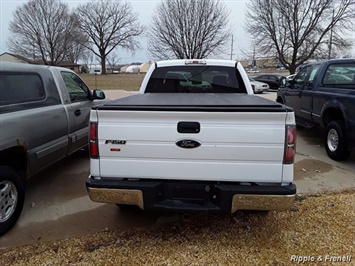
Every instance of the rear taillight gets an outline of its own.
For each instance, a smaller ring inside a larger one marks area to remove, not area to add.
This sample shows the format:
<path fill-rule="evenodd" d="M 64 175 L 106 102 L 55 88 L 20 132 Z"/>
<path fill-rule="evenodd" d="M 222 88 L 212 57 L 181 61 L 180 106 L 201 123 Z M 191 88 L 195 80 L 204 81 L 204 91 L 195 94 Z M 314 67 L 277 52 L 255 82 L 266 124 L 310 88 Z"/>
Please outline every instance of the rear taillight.
<path fill-rule="evenodd" d="M 296 152 L 296 126 L 286 126 L 285 148 L 284 155 L 284 159 L 283 163 L 286 164 L 290 164 L 294 163 L 294 160 Z"/>
<path fill-rule="evenodd" d="M 97 127 L 97 123 L 90 123 L 90 138 L 89 142 L 90 156 L 92 158 L 98 158 L 99 156 L 98 144 Z"/>

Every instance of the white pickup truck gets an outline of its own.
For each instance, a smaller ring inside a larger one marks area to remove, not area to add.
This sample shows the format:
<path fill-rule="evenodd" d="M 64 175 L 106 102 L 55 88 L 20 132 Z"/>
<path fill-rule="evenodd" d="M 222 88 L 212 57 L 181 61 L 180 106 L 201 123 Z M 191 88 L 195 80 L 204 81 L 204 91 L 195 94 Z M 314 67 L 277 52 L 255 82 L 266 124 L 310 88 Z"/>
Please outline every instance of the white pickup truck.
<path fill-rule="evenodd" d="M 293 182 L 293 172 L 296 138 L 295 117 L 292 109 L 273 101 L 254 96 L 249 80 L 241 64 L 235 61 L 219 60 L 172 60 L 156 62 L 152 65 L 142 83 L 139 94 L 117 100 L 92 108 L 90 119 L 90 176 L 85 180 L 89 196 L 93 201 L 111 203 L 119 205 L 136 205 L 145 210 L 181 212 L 227 212 L 232 213 L 238 210 L 288 210 L 293 204 L 297 188 Z"/>

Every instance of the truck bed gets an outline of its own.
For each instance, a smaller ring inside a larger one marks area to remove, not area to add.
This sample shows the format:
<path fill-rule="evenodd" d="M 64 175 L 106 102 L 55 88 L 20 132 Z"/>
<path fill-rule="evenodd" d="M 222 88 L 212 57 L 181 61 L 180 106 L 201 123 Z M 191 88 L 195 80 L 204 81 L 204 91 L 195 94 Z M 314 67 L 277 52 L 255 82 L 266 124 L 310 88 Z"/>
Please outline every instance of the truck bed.
<path fill-rule="evenodd" d="M 293 110 L 276 102 L 252 95 L 229 93 L 211 94 L 193 93 L 148 93 L 146 94 L 140 94 L 114 100 L 92 109 L 105 110 L 113 110 L 162 111 L 184 111 L 221 112 L 238 112 L 242 111 L 253 112 L 288 112 Z"/>

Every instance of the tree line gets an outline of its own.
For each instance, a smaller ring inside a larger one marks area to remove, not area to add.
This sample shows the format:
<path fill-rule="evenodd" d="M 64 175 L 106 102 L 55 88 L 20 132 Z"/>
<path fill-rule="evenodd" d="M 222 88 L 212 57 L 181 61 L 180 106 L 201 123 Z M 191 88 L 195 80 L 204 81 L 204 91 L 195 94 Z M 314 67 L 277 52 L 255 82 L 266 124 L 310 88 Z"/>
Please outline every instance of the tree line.
<path fill-rule="evenodd" d="M 31 59 L 40 60 L 49 65 L 56 65 L 63 61 L 76 62 L 80 60 L 84 61 L 93 54 L 101 60 L 102 73 L 106 74 L 106 62 L 117 62 L 116 50 L 120 47 L 132 52 L 140 49 L 139 38 L 146 37 L 148 41 L 148 51 L 152 59 L 183 59 L 217 57 L 224 52 L 232 34 L 231 22 L 233 16 L 221 0 L 164 0 L 157 3 L 150 24 L 146 26 L 141 25 L 130 3 L 119 0 L 93 0 L 80 4 L 75 10 L 70 10 L 68 4 L 59 0 L 29 0 L 28 2 L 17 7 L 9 26 L 12 35 L 7 42 L 10 51 Z M 251 50 L 265 57 L 278 59 L 284 67 L 294 73 L 297 67 L 311 58 L 333 58 L 350 50 L 355 40 L 349 38 L 355 31 L 355 0 L 250 0 L 247 6 L 246 19 L 244 27 L 251 39 Z"/>

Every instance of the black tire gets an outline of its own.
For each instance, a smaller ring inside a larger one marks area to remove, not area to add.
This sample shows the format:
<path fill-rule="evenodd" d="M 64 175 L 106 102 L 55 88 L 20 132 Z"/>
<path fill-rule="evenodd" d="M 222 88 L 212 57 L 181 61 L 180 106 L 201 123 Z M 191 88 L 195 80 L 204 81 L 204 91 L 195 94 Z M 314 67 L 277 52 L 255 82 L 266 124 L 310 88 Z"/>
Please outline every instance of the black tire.
<path fill-rule="evenodd" d="M 280 97 L 278 97 L 277 100 L 278 103 L 283 104 L 284 104 L 284 102 L 282 98 Z"/>
<path fill-rule="evenodd" d="M 349 156 L 351 152 L 347 148 L 346 138 L 345 133 L 345 128 L 344 123 L 340 120 L 334 120 L 336 121 L 331 121 L 326 127 L 324 142 L 325 148 L 328 155 L 331 159 L 338 161 L 342 161 L 346 160 Z"/>
<path fill-rule="evenodd" d="M 16 223 L 21 213 L 24 204 L 25 192 L 25 185 L 21 178 L 11 167 L 5 166 L 0 166 L 0 236 L 4 234 L 10 230 Z"/>

